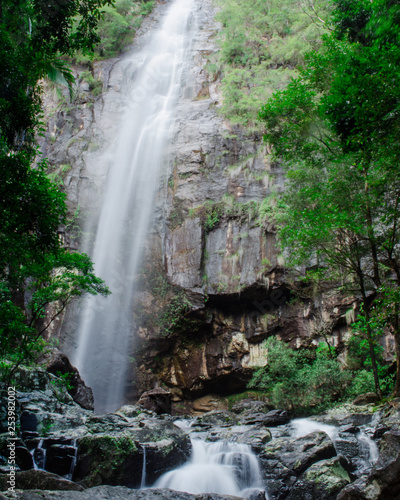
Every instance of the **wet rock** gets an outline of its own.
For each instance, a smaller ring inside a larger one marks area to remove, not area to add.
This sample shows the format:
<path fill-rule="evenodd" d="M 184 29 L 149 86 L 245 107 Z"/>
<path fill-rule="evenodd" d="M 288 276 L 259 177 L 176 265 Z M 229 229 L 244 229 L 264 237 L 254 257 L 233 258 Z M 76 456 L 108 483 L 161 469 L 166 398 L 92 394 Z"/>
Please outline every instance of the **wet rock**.
<path fill-rule="evenodd" d="M 197 417 L 194 423 L 194 427 L 200 427 L 205 429 L 217 426 L 226 427 L 234 425 L 238 423 L 238 419 L 236 415 L 231 412 L 227 411 L 217 411 L 219 410 L 209 412 L 201 416 Z"/>
<path fill-rule="evenodd" d="M 254 413 L 268 413 L 272 409 L 271 406 L 263 401 L 258 401 L 252 400 L 246 399 L 248 400 L 242 400 L 238 402 L 233 405 L 231 411 L 234 413 L 242 415 L 240 416 L 245 416 L 250 415 Z"/>
<path fill-rule="evenodd" d="M 190 452 L 190 445 L 188 436 L 172 422 L 149 418 L 133 421 L 125 421 L 114 419 L 114 424 L 111 423 L 116 416 L 109 415 L 98 417 L 99 422 L 88 429 L 98 430 L 108 428 L 108 432 L 99 432 L 87 435 L 77 440 L 78 445 L 77 460 L 73 479 L 87 487 L 103 484 L 118 485 L 125 485 L 131 487 L 139 487 L 141 482 L 144 454 L 144 447 L 146 451 L 146 465 L 148 482 L 151 484 L 164 473 L 182 464 L 188 459 Z"/>
<path fill-rule="evenodd" d="M 349 465 L 347 461 L 342 457 L 334 457 L 334 458 L 317 462 L 307 469 L 291 488 L 287 500 L 309 499 L 312 500 L 320 499 L 329 500 L 335 500 L 338 492 L 351 482 L 351 479 L 348 471 Z"/>
<path fill-rule="evenodd" d="M 116 415 L 119 415 L 123 417 L 130 418 L 134 418 L 138 416 L 142 413 L 143 409 L 141 408 L 137 405 L 124 405 L 115 412 Z"/>
<path fill-rule="evenodd" d="M 333 408 L 329 410 L 322 415 L 318 416 L 318 421 L 328 424 L 340 427 L 345 426 L 360 426 L 370 424 L 374 416 L 374 409 L 372 405 L 356 406 L 352 404 L 346 403 L 338 407 Z"/>
<path fill-rule="evenodd" d="M 83 487 L 71 481 L 69 481 L 55 474 L 41 470 L 32 470 L 26 471 L 16 472 L 16 484 L 18 489 L 23 490 L 30 490 L 34 489 L 41 490 L 55 490 L 82 491 Z M 6 482 L 7 480 L 7 475 L 0 475 L 0 490 L 7 490 Z M 22 496 L 19 498 L 34 498 L 32 497 Z M 57 496 L 53 497 L 57 499 Z"/>
<path fill-rule="evenodd" d="M 380 426 L 376 428 L 372 437 L 374 440 L 379 439 L 383 436 L 383 434 L 389 430 L 390 430 L 390 428 L 386 426 Z"/>
<path fill-rule="evenodd" d="M 370 392 L 371 393 L 367 393 L 359 395 L 352 403 L 352 404 L 356 406 L 360 406 L 368 404 L 372 404 L 377 403 L 380 399 L 380 398 L 376 393 Z"/>
<path fill-rule="evenodd" d="M 263 425 L 270 427 L 273 427 L 285 424 L 289 422 L 289 417 L 287 412 L 283 410 L 272 410 L 266 414 L 263 421 Z"/>
<path fill-rule="evenodd" d="M 356 434 L 360 432 L 360 431 L 359 427 L 351 425 L 346 425 L 339 428 L 339 436 L 345 434 Z"/>
<path fill-rule="evenodd" d="M 56 349 L 47 352 L 40 361 L 45 363 L 46 370 L 56 376 L 64 375 L 68 375 L 68 384 L 72 387 L 68 389 L 68 393 L 74 398 L 72 399 L 83 408 L 90 410 L 94 410 L 94 399 L 92 389 L 85 384 L 76 368 L 72 366 L 67 356 Z"/>
<path fill-rule="evenodd" d="M 166 413 L 171 414 L 171 393 L 161 388 L 155 388 L 142 394 L 137 404 L 142 407 L 143 407 L 158 414 Z"/>
<path fill-rule="evenodd" d="M 125 487 L 115 486 L 100 486 L 80 491 L 70 491 L 66 492 L 60 491 L 55 492 L 49 491 L 36 491 L 10 493 L 4 492 L 4 498 L 14 498 L 18 500 L 110 500 L 108 499 L 117 500 L 212 500 L 240 500 L 236 497 L 225 495 L 211 494 L 202 494 L 192 495 L 187 493 L 161 489 L 133 490 Z"/>
<path fill-rule="evenodd" d="M 335 456 L 336 452 L 333 444 L 328 435 L 323 432 L 315 432 L 297 439 L 283 438 L 277 438 L 270 441 L 264 448 L 260 455 L 260 459 L 264 477 L 268 480 L 281 481 L 289 487 L 295 482 L 296 478 L 315 463 L 325 459 L 329 459 Z"/>
<path fill-rule="evenodd" d="M 265 491 L 261 490 L 254 489 L 254 490 L 250 492 L 251 493 L 246 492 L 248 496 L 245 498 L 248 498 L 248 500 L 266 500 L 267 497 L 266 496 Z"/>
<path fill-rule="evenodd" d="M 24 446 L 18 446 L 15 448 L 16 458 L 16 462 L 20 469 L 25 471 L 26 470 L 32 469 L 34 467 L 33 458 L 31 454 L 28 449 Z"/>
<path fill-rule="evenodd" d="M 234 442 L 242 444 L 247 444 L 257 453 L 261 452 L 266 444 L 271 440 L 271 433 L 267 428 L 260 426 L 255 426 L 242 425 L 226 428 L 217 428 L 210 431 L 207 436 L 207 441 L 225 440 L 229 442 Z"/>
<path fill-rule="evenodd" d="M 63 476 L 67 475 L 72 473 L 72 468 L 75 461 L 76 451 L 77 451 L 75 447 L 62 444 L 52 444 L 47 448 L 46 455 L 46 461 L 45 468 L 50 472 Z"/>
<path fill-rule="evenodd" d="M 33 459 L 29 451 L 26 447 L 24 443 L 21 439 L 16 439 L 12 441 L 15 445 L 15 455 L 16 465 L 22 470 L 27 470 L 33 468 Z M 0 454 L 4 457 L 8 457 L 10 453 L 9 452 L 8 446 L 10 443 L 8 434 L 3 434 L 0 438 Z"/>
<path fill-rule="evenodd" d="M 338 496 L 336 500 L 394 500 L 400 498 L 400 432 L 396 431 L 388 431 L 383 436 L 380 445 L 380 455 L 377 462 L 367 477 L 363 477 L 343 489 Z"/>
<path fill-rule="evenodd" d="M 38 424 L 37 418 L 35 414 L 27 411 L 23 411 L 20 416 L 21 432 L 23 433 L 27 432 L 36 433 Z"/>

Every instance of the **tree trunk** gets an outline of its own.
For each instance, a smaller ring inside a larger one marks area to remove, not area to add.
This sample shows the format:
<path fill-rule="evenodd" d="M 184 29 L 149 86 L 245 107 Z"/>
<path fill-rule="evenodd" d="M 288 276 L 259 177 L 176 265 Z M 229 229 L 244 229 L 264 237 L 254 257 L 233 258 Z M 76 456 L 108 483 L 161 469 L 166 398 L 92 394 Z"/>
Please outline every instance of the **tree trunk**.
<path fill-rule="evenodd" d="M 375 390 L 377 394 L 381 397 L 382 395 L 380 387 L 378 371 L 377 364 L 374 347 L 374 341 L 371 329 L 370 322 L 370 318 L 367 299 L 365 291 L 363 277 L 359 275 L 359 279 L 365 316 L 366 324 L 367 339 L 369 347 L 369 354 L 370 354 L 372 370 L 374 378 Z"/>
<path fill-rule="evenodd" d="M 396 397 L 400 397 L 400 336 L 399 319 L 399 315 L 395 313 L 394 326 L 395 349 L 396 355 L 396 381 L 393 396 Z"/>

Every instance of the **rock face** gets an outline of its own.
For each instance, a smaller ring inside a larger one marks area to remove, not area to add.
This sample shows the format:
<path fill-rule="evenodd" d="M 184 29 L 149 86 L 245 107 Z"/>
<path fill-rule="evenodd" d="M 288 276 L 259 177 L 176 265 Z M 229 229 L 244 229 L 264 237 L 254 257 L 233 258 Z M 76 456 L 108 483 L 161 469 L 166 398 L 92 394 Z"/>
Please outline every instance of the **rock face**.
<path fill-rule="evenodd" d="M 269 201 L 262 201 L 283 189 L 283 177 L 279 166 L 270 162 L 268 149 L 260 136 L 248 134 L 226 122 L 219 112 L 222 102 L 220 75 L 213 75 L 208 69 L 217 52 L 216 36 L 219 30 L 211 0 L 196 0 L 194 16 L 201 29 L 192 43 L 192 56 L 185 73 L 173 136 L 164 167 L 163 183 L 156 200 L 154 224 L 145 243 L 146 251 L 140 275 L 134 280 L 137 291 L 133 310 L 132 349 L 127 355 L 133 359 L 126 390 L 128 403 L 136 402 L 140 394 L 157 386 L 166 386 L 171 392 L 174 404 L 213 393 L 223 395 L 244 390 L 253 370 L 266 362 L 262 341 L 273 334 L 295 347 L 317 345 L 321 339 L 320 330 L 328 331 L 331 343 L 340 351 L 349 333 L 347 322 L 354 318 L 355 301 L 327 295 L 315 301 L 292 303 L 292 295 L 285 280 L 284 259 L 277 249 L 274 225 L 259 215 L 268 211 Z M 135 66 L 123 56 L 111 60 L 95 63 L 91 71 L 95 80 L 103 82 L 103 93 L 95 97 L 80 76 L 83 72 L 77 68 L 79 82 L 75 107 L 61 109 L 49 117 L 46 136 L 42 148 L 53 166 L 53 171 L 62 178 L 70 212 L 74 217 L 74 224 L 60 229 L 66 245 L 74 249 L 81 245 L 78 228 L 92 234 L 95 228 L 109 163 L 106 151 L 118 131 L 118 118 L 122 113 L 127 80 L 134 78 Z M 49 335 L 61 337 L 65 351 L 71 353 L 80 305 L 76 303 L 69 308 L 62 327 L 56 323 Z M 157 20 L 158 10 L 168 7 L 160 4 L 140 30 L 134 46 L 145 44 L 150 30 Z M 88 408 L 91 402 L 77 391 L 73 398 Z M 49 95 L 47 106 L 49 116 L 54 106 Z M 386 348 L 387 355 L 393 347 L 388 337 Z"/>

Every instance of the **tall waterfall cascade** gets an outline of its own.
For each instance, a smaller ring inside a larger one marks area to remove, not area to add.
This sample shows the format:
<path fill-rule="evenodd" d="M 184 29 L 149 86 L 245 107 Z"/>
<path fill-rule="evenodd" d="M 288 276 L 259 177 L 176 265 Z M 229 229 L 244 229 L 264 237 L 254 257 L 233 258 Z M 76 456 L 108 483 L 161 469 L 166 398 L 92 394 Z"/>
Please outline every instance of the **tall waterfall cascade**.
<path fill-rule="evenodd" d="M 116 140 L 105 153 L 110 159 L 104 194 L 92 251 L 96 274 L 105 280 L 113 295 L 107 298 L 98 297 L 85 299 L 80 316 L 74 361 L 85 381 L 94 391 L 96 411 L 115 411 L 123 402 L 129 363 L 128 355 L 132 339 L 134 280 L 140 265 L 145 241 L 152 219 L 155 193 L 160 181 L 160 169 L 171 132 L 177 100 L 181 89 L 182 74 L 190 52 L 191 38 L 195 29 L 193 15 L 194 0 L 175 0 L 170 6 L 145 47 L 125 57 L 124 64 L 131 73 L 134 66 L 133 78 L 128 74 L 122 78 L 130 81 L 124 117 L 116 114 L 115 119 L 119 126 Z"/>

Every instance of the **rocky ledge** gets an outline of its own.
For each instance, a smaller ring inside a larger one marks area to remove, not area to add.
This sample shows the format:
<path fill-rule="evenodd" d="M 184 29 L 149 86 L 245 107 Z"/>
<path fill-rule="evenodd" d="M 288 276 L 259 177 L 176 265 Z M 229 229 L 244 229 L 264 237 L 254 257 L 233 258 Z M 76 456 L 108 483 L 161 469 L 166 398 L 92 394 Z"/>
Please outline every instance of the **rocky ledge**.
<path fill-rule="evenodd" d="M 195 417 L 177 418 L 165 413 L 159 415 L 140 406 L 124 406 L 114 413 L 99 415 L 78 405 L 67 392 L 56 385 L 57 378 L 44 370 L 22 368 L 25 389 L 16 393 L 16 408 L 21 424 L 20 436 L 15 442 L 15 454 L 18 467 L 15 480 L 18 491 L 14 498 L 141 499 L 221 499 L 230 497 L 213 494 L 192 495 L 164 490 L 137 490 L 145 485 L 152 486 L 161 475 L 184 464 L 191 454 L 191 440 L 196 439 L 212 442 L 221 440 L 248 445 L 257 456 L 261 467 L 262 482 L 270 500 L 379 500 L 400 498 L 400 401 L 395 400 L 382 406 L 345 404 L 311 419 L 289 420 L 288 414 L 261 401 L 242 401 L 229 410 L 214 410 Z M 3 405 L 2 412 L 3 433 L 0 437 L 0 490 L 4 491 L 2 498 L 11 498 L 11 493 L 7 492 L 8 452 L 9 437 L 4 426 L 6 413 Z"/>

